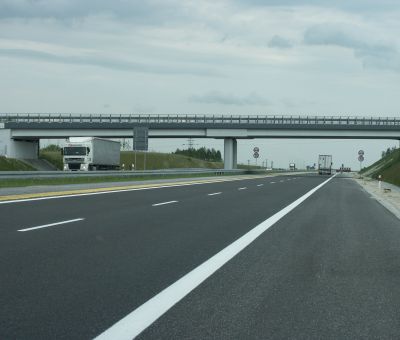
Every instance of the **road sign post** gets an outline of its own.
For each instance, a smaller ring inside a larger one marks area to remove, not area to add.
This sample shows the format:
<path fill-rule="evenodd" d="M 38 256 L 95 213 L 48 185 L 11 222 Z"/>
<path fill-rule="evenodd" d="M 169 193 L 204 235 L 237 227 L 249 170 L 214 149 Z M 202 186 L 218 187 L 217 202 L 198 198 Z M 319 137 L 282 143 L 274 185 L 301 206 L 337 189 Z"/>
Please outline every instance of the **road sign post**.
<path fill-rule="evenodd" d="M 253 152 L 253 157 L 255 158 L 256 162 L 256 167 L 257 165 L 257 161 L 259 157 L 259 147 L 254 147 L 253 150 L 254 154 Z"/>
<path fill-rule="evenodd" d="M 148 127 L 134 127 L 133 132 L 133 145 L 135 161 L 135 167 L 136 171 L 137 169 L 136 155 L 137 151 L 143 151 L 144 153 L 144 163 L 143 167 L 145 171 L 146 167 L 146 153 L 148 149 Z"/>
<path fill-rule="evenodd" d="M 257 161 L 259 157 L 259 153 L 255 151 L 254 152 L 253 157 L 254 157 L 256 161 L 256 165 L 257 165 Z"/>
<path fill-rule="evenodd" d="M 358 160 L 360 163 L 360 172 L 362 169 L 362 162 L 364 161 L 364 157 L 363 154 L 359 154 Z"/>

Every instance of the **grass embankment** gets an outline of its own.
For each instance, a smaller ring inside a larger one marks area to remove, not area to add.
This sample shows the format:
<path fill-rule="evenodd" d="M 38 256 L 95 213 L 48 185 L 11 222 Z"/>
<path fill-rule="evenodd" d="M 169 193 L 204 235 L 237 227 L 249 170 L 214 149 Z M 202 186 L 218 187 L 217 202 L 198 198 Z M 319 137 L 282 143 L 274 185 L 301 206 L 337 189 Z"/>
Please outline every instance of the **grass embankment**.
<path fill-rule="evenodd" d="M 29 165 L 23 162 L 16 159 L 9 158 L 3 157 L 5 156 L 0 156 L 0 171 L 35 171 L 35 169 Z"/>
<path fill-rule="evenodd" d="M 146 155 L 146 170 L 166 169 L 175 168 L 199 168 L 216 169 L 224 167 L 222 162 L 214 162 L 206 161 L 186 156 L 181 155 L 164 153 L 148 152 Z M 125 169 L 131 169 L 133 163 L 135 158 L 134 152 L 128 151 L 121 151 L 121 166 L 125 163 Z M 137 152 L 136 157 L 136 163 L 135 170 L 144 170 L 144 153 L 141 152 Z"/>
<path fill-rule="evenodd" d="M 57 169 L 62 170 L 63 168 L 63 163 L 62 156 L 60 152 L 61 151 L 49 151 L 41 150 L 39 154 L 39 158 L 47 160 L 50 163 L 54 165 Z"/>
<path fill-rule="evenodd" d="M 216 169 L 224 167 L 222 162 L 213 162 L 205 161 L 181 155 L 163 153 L 149 152 L 146 155 L 146 170 L 166 169 L 175 168 L 201 168 Z M 57 151 L 40 151 L 40 157 L 45 159 L 61 170 L 63 166 L 61 153 Z M 126 170 L 131 170 L 133 164 L 135 159 L 134 152 L 130 151 L 121 151 L 120 165 L 124 164 Z M 136 163 L 135 170 L 144 170 L 144 152 L 137 152 L 136 157 Z"/>
<path fill-rule="evenodd" d="M 377 179 L 380 174 L 384 181 L 390 183 L 400 186 L 400 149 L 396 149 L 390 154 L 384 157 L 370 166 L 363 169 L 360 173 L 364 175 L 369 176 L 375 179 Z"/>

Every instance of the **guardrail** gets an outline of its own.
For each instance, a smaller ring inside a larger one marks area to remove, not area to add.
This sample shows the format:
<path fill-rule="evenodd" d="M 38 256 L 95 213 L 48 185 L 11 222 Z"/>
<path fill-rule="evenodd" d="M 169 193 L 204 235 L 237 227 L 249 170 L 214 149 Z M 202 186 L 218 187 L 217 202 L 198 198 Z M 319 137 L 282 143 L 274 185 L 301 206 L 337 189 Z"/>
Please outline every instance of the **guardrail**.
<path fill-rule="evenodd" d="M 150 124 L 219 124 L 240 124 L 297 125 L 350 125 L 373 126 L 400 126 L 400 118 L 392 117 L 363 117 L 341 116 L 279 116 L 259 115 L 255 116 L 223 115 L 145 115 L 115 114 L 75 114 L 57 113 L 43 114 L 39 113 L 19 114 L 10 114 L 4 113 L 0 115 L 0 122 L 4 123 L 13 122 L 46 123 L 127 123 Z"/>
<path fill-rule="evenodd" d="M 143 177 L 160 176 L 197 174 L 212 175 L 242 174 L 248 173 L 248 169 L 235 169 L 231 170 L 219 169 L 176 169 L 170 170 L 166 169 L 164 170 L 131 171 L 89 171 L 91 172 L 79 171 L 68 172 L 62 171 L 0 171 L 0 180 L 5 179 L 39 178 L 59 178 L 66 177 L 64 178 L 83 177 Z"/>

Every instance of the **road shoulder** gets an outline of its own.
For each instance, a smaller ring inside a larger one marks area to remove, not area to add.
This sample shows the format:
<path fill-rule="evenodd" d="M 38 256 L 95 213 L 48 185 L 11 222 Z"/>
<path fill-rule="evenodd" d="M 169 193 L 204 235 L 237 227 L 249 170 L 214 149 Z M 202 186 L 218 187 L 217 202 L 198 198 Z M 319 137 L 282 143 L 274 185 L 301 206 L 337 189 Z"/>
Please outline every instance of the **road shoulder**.
<path fill-rule="evenodd" d="M 382 182 L 380 186 L 378 181 L 368 178 L 364 178 L 362 179 L 355 179 L 356 182 L 370 195 L 398 218 L 400 219 L 400 188 L 394 186 L 388 183 Z"/>

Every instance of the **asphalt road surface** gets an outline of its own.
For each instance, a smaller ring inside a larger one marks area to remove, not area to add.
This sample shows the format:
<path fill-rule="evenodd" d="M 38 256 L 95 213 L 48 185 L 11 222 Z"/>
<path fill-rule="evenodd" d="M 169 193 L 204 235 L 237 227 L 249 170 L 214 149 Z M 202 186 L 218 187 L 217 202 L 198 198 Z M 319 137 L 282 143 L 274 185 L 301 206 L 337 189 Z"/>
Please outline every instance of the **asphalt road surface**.
<path fill-rule="evenodd" d="M 228 182 L 19 202 L 0 205 L 0 339 L 50 339 L 131 338 L 136 335 L 141 339 L 369 339 L 400 339 L 400 221 L 373 199 L 353 180 L 336 176 L 326 183 L 328 176 L 292 176 L 270 177 Z M 260 235 L 248 240 L 258 229 Z"/>

